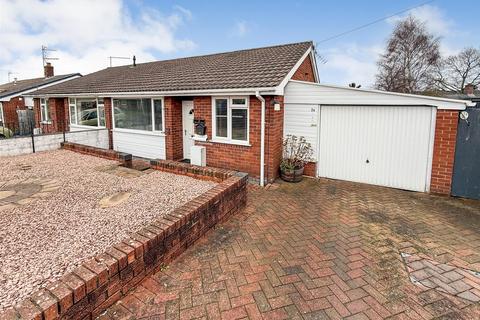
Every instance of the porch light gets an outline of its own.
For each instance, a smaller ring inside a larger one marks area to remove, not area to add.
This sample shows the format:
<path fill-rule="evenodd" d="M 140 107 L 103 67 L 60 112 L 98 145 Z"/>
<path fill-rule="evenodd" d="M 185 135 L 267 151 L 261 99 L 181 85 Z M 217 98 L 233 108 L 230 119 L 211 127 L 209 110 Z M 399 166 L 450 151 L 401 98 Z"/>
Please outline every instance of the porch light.
<path fill-rule="evenodd" d="M 275 112 L 276 111 L 280 111 L 281 107 L 280 102 L 278 100 L 274 99 L 273 99 L 271 103 L 274 107 Z"/>

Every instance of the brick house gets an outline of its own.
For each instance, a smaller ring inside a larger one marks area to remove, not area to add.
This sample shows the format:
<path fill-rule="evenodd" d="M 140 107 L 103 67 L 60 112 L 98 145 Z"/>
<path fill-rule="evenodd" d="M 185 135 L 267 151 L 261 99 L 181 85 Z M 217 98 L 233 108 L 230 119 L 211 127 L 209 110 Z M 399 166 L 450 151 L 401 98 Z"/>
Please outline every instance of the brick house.
<path fill-rule="evenodd" d="M 37 90 L 80 77 L 81 75 L 77 73 L 72 74 L 60 75 L 55 76 L 53 67 L 49 62 L 44 68 L 44 77 L 38 78 L 18 80 L 0 85 L 0 127 L 6 127 L 15 132 L 17 132 L 25 124 L 20 124 L 19 119 L 19 111 L 24 110 L 33 110 L 34 104 L 32 96 Z M 36 125 L 38 128 L 43 116 L 45 122 L 47 122 L 49 118 L 39 114 L 36 118 Z"/>
<path fill-rule="evenodd" d="M 286 134 L 304 135 L 314 148 L 315 156 L 307 171 L 309 175 L 357 181 L 413 190 L 443 192 L 448 188 L 445 175 L 448 171 L 451 148 L 450 138 L 455 130 L 454 117 L 470 102 L 437 98 L 337 87 L 320 84 L 315 61 L 314 47 L 312 41 L 292 44 L 109 68 L 85 76 L 81 78 L 41 90 L 36 94 L 35 108 L 47 107 L 54 113 L 64 118 L 70 130 L 104 127 L 109 129 L 110 147 L 139 157 L 177 160 L 190 159 L 192 146 L 206 147 L 206 165 L 243 171 L 260 180 L 261 184 L 274 180 L 278 175 L 282 152 L 282 141 Z M 365 148 L 367 155 L 357 150 L 355 136 L 370 142 Z M 379 136 L 391 137 L 391 141 L 374 141 Z M 403 181 L 401 175 L 409 170 L 413 173 Z M 364 126 L 355 121 L 355 117 L 367 121 Z M 351 154 L 338 154 L 338 150 L 352 150 Z M 348 175 L 339 175 L 337 171 L 354 171 Z M 348 119 L 350 127 L 345 127 L 341 119 Z M 404 165 L 396 175 L 396 165 Z M 345 160 L 350 158 L 352 166 L 347 166 Z M 391 160 L 389 152 L 399 159 Z M 337 162 L 339 170 L 332 168 Z M 398 179 L 401 183 L 389 183 Z M 392 125 L 378 126 L 388 122 Z M 371 165 L 364 166 L 365 161 Z"/>

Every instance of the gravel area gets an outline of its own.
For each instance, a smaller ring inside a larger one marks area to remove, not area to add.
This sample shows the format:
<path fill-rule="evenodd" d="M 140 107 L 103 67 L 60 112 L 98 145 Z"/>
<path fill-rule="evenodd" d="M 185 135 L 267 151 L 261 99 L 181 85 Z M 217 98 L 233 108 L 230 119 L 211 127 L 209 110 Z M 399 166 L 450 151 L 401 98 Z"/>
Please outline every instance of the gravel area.
<path fill-rule="evenodd" d="M 156 171 L 139 177 L 127 178 L 96 170 L 96 168 L 116 164 L 112 161 L 62 150 L 21 156 L 1 158 L 0 187 L 5 183 L 21 183 L 30 178 L 45 178 L 57 180 L 60 187 L 49 195 L 15 208 L 0 210 L 0 311 L 24 298 L 50 281 L 55 280 L 65 273 L 72 270 L 87 258 L 104 251 L 107 247 L 120 241 L 128 235 L 156 217 L 164 214 L 183 204 L 213 187 L 215 183 L 197 180 L 189 177 Z M 98 202 L 103 198 L 118 192 L 129 192 L 130 196 L 123 202 L 113 207 L 101 208 Z"/>

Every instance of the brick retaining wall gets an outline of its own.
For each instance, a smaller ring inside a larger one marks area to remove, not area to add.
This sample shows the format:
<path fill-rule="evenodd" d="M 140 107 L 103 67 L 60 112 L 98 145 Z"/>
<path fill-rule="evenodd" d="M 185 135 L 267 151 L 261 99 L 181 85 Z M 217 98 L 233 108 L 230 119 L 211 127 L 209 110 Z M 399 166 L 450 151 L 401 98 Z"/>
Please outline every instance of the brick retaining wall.
<path fill-rule="evenodd" d="M 111 160 L 115 160 L 120 162 L 123 166 L 127 167 L 131 167 L 133 158 L 131 154 L 120 152 L 110 149 L 104 149 L 85 145 L 74 143 L 68 142 L 64 142 L 60 144 L 62 149 L 68 150 L 80 153 L 99 157 Z"/>
<path fill-rule="evenodd" d="M 0 313 L 0 319 L 36 319 L 40 320 L 61 319 L 93 319 L 112 305 L 144 279 L 158 271 L 182 253 L 211 228 L 246 205 L 248 175 L 220 169 L 200 167 L 169 161 L 151 161 L 154 169 L 197 177 L 221 182 L 210 190 L 132 234 L 127 239 L 105 250 L 105 252 L 90 259 L 72 272 L 65 275 L 59 280 L 49 285 L 14 307 Z M 94 154 L 99 151 L 70 144 L 63 144 L 66 149 L 88 154 Z M 112 153 L 100 154 L 109 157 Z"/>

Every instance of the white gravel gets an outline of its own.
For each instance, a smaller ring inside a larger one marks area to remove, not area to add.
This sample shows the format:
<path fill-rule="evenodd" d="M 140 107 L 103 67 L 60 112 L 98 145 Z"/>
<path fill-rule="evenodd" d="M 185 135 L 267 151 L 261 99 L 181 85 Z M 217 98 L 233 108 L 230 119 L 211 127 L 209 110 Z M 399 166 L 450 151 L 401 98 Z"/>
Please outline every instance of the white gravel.
<path fill-rule="evenodd" d="M 87 258 L 104 251 L 105 248 L 122 240 L 129 234 L 156 217 L 164 214 L 212 188 L 214 183 L 158 171 L 135 178 L 126 178 L 95 170 L 99 166 L 107 166 L 116 162 L 63 150 L 59 150 L 22 156 L 0 158 L 0 187 L 4 181 L 19 182 L 29 178 L 48 178 L 58 180 L 61 187 L 50 195 L 19 207 L 0 211 L 0 310 L 14 304 L 48 283 L 51 280 L 55 280 L 65 273 L 72 270 Z M 117 192 L 130 192 L 131 196 L 124 202 L 114 207 L 101 209 L 98 203 L 100 199 Z M 31 165 L 32 169 L 25 171 L 20 169 L 20 165 Z"/>

